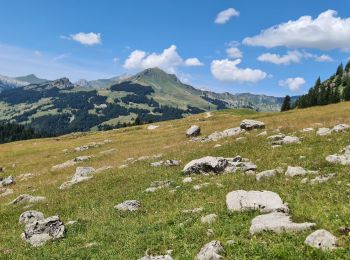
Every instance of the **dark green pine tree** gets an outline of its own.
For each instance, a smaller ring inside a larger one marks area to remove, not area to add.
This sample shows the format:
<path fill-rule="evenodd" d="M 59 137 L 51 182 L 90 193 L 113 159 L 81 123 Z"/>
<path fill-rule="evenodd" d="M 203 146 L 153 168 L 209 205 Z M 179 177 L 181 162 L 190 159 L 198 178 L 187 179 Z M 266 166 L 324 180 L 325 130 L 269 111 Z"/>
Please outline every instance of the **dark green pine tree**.
<path fill-rule="evenodd" d="M 291 97 L 288 95 L 286 95 L 283 102 L 281 109 L 281 112 L 290 110 L 291 108 Z"/>
<path fill-rule="evenodd" d="M 350 60 L 349 60 L 345 67 L 345 71 L 349 72 L 350 70 Z"/>
<path fill-rule="evenodd" d="M 342 97 L 344 101 L 350 101 L 350 78 L 349 80 L 348 78 L 347 83 L 344 89 L 343 88 L 343 93 Z"/>
<path fill-rule="evenodd" d="M 343 75 L 343 71 L 344 71 L 342 62 L 338 67 L 336 73 L 336 75 L 341 76 Z"/>
<path fill-rule="evenodd" d="M 332 94 L 332 98 L 331 102 L 332 101 L 331 103 L 337 103 L 341 101 L 340 95 L 339 86 L 335 86 L 333 89 Z"/>

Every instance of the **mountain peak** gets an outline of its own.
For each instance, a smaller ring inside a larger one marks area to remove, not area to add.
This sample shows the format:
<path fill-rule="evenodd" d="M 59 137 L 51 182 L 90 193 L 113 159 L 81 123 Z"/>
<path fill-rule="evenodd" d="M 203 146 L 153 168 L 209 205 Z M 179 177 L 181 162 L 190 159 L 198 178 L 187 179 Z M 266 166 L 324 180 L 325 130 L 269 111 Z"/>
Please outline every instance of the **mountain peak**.
<path fill-rule="evenodd" d="M 142 80 L 144 79 L 149 80 L 166 81 L 170 81 L 178 83 L 181 83 L 175 74 L 169 74 L 163 70 L 157 67 L 153 67 L 155 68 L 149 68 L 144 70 L 140 72 L 134 76 L 134 79 L 138 80 Z"/>
<path fill-rule="evenodd" d="M 27 82 L 31 84 L 40 84 L 48 81 L 49 80 L 39 78 L 34 74 L 29 74 L 29 75 L 17 77 L 14 79 L 18 79 L 16 80 Z"/>

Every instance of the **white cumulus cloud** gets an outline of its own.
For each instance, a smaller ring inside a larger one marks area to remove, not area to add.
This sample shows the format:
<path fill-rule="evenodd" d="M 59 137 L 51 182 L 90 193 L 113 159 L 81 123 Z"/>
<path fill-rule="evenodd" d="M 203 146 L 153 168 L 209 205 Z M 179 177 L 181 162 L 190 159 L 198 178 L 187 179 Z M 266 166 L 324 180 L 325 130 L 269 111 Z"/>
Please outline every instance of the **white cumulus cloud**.
<path fill-rule="evenodd" d="M 310 16 L 303 16 L 296 20 L 292 20 L 269 28 L 262 31 L 257 35 L 252 37 L 248 37 L 243 40 L 243 43 L 252 46 L 263 46 L 269 48 L 281 46 L 284 46 L 292 48 L 307 48 L 330 49 L 343 49 L 350 48 L 350 18 L 340 18 L 335 10 L 327 10 L 314 19 Z"/>
<path fill-rule="evenodd" d="M 99 33 L 89 32 L 91 33 L 85 33 L 81 32 L 76 34 L 71 34 L 69 38 L 80 43 L 84 45 L 91 46 L 95 45 L 100 44 L 102 43 L 101 34 Z M 61 37 L 62 38 L 65 36 Z"/>
<path fill-rule="evenodd" d="M 241 63 L 241 59 L 231 60 L 225 59 L 223 60 L 216 60 L 212 61 L 211 66 L 211 72 L 213 76 L 217 79 L 221 81 L 232 82 L 247 83 L 245 82 L 251 83 L 255 83 L 266 78 L 268 74 L 263 71 L 257 69 L 245 68 L 240 68 L 236 66 Z"/>
<path fill-rule="evenodd" d="M 188 58 L 187 60 L 186 58 L 185 65 L 188 66 L 203 66 L 204 64 L 197 58 Z"/>
<path fill-rule="evenodd" d="M 286 55 L 282 55 L 270 53 L 265 53 L 261 55 L 257 58 L 259 61 L 273 63 L 273 64 L 282 65 L 280 64 L 287 65 L 293 63 L 299 63 L 303 57 L 303 55 L 301 52 L 297 51 L 288 51 Z"/>
<path fill-rule="evenodd" d="M 303 79 L 305 78 L 297 77 L 295 78 L 289 78 L 285 80 L 280 80 L 278 83 L 279 86 L 283 87 L 287 87 L 292 91 L 297 91 L 299 90 L 301 86 L 302 86 L 307 82 Z"/>
<path fill-rule="evenodd" d="M 215 20 L 215 23 L 218 24 L 224 24 L 228 22 L 231 18 L 235 16 L 239 16 L 239 12 L 233 8 L 229 8 L 225 10 L 220 12 L 217 16 Z"/>
<path fill-rule="evenodd" d="M 328 55 L 319 55 L 321 56 L 316 56 L 315 59 L 315 61 L 320 62 L 330 62 L 334 61 L 333 58 Z"/>
<path fill-rule="evenodd" d="M 328 55 L 323 54 L 319 56 L 305 51 L 301 52 L 296 50 L 294 51 L 288 51 L 287 54 L 283 55 L 272 53 L 265 53 L 260 56 L 256 59 L 262 62 L 267 62 L 272 63 L 278 65 L 288 65 L 292 63 L 299 63 L 304 59 L 312 59 L 318 62 L 330 62 L 334 60 Z"/>
<path fill-rule="evenodd" d="M 239 48 L 235 47 L 231 47 L 227 49 L 226 48 L 226 52 L 228 56 L 229 57 L 235 59 L 244 57 L 243 56 L 243 54 Z"/>
<path fill-rule="evenodd" d="M 168 48 L 163 50 L 162 53 L 156 54 L 158 53 L 148 53 L 141 50 L 137 50 L 133 51 L 125 61 L 123 67 L 129 70 L 141 70 L 149 68 L 158 67 L 166 71 L 171 73 L 175 73 L 177 67 L 182 66 L 199 66 L 204 65 L 196 58 L 190 58 L 184 61 L 181 56 L 177 52 L 177 47 L 174 45 L 172 45 Z"/>

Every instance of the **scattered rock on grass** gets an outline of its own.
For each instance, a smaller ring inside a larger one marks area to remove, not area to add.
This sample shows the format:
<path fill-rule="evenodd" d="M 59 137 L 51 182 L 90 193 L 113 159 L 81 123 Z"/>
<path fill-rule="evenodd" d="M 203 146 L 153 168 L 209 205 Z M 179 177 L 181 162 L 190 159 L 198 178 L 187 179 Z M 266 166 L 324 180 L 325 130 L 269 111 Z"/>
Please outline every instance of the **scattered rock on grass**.
<path fill-rule="evenodd" d="M 11 205 L 12 205 L 20 203 L 38 203 L 44 201 L 46 198 L 42 196 L 34 196 L 26 194 L 22 194 L 8 204 Z"/>
<path fill-rule="evenodd" d="M 277 212 L 271 212 L 271 213 L 255 217 L 252 221 L 250 229 L 250 234 L 254 234 L 266 231 L 271 231 L 276 233 L 287 232 L 294 232 L 303 231 L 312 227 L 315 226 L 315 223 L 296 223 L 292 222 L 289 215 L 285 213 Z"/>
<path fill-rule="evenodd" d="M 324 250 L 328 250 L 335 249 L 337 246 L 337 238 L 329 232 L 323 229 L 319 229 L 321 230 L 317 230 L 309 235 L 305 240 L 305 244 L 315 248 L 318 248 Z"/>
<path fill-rule="evenodd" d="M 183 183 L 191 183 L 192 182 L 192 178 L 191 177 L 187 177 L 183 179 Z"/>
<path fill-rule="evenodd" d="M 71 180 L 68 181 L 63 183 L 59 188 L 59 189 L 63 190 L 68 188 L 74 185 L 75 184 L 88 180 L 92 178 L 92 176 L 96 171 L 94 168 L 90 167 L 77 167 L 74 175 Z"/>
<path fill-rule="evenodd" d="M 200 135 L 201 130 L 200 127 L 196 125 L 192 125 L 186 132 L 186 136 L 189 137 L 194 137 Z"/>
<path fill-rule="evenodd" d="M 150 125 L 146 128 L 149 130 L 154 130 L 158 128 L 160 126 L 156 125 Z"/>
<path fill-rule="evenodd" d="M 71 160 L 69 160 L 63 163 L 56 165 L 51 168 L 52 171 L 58 170 L 66 168 L 71 167 L 77 164 L 77 163 L 89 160 L 93 157 L 91 156 L 79 156 Z"/>
<path fill-rule="evenodd" d="M 227 207 L 230 212 L 237 212 L 258 210 L 262 213 L 268 213 L 273 211 L 288 212 L 289 210 L 287 204 L 284 204 L 282 200 L 278 194 L 270 191 L 254 191 L 236 190 L 238 191 L 233 191 L 227 194 L 226 199 L 226 203 Z"/>
<path fill-rule="evenodd" d="M 162 161 L 154 162 L 150 164 L 152 167 L 167 166 L 176 166 L 180 165 L 180 161 L 176 160 L 164 160 L 166 161 Z"/>
<path fill-rule="evenodd" d="M 223 257 L 219 254 L 224 251 L 224 249 L 219 241 L 215 240 L 213 240 L 202 247 L 199 253 L 197 254 L 196 259 L 199 260 L 210 260 L 223 259 Z"/>
<path fill-rule="evenodd" d="M 155 192 L 157 190 L 164 188 L 170 187 L 172 183 L 170 182 L 172 181 L 166 180 L 164 181 L 156 181 L 151 183 L 150 187 L 145 190 L 147 192 Z"/>
<path fill-rule="evenodd" d="M 47 241 L 54 240 L 64 237 L 65 233 L 65 227 L 63 223 L 58 216 L 53 216 L 45 219 L 39 220 L 35 220 L 26 224 L 24 231 L 21 236 L 23 240 L 27 242 L 36 247 L 44 245 Z"/>
<path fill-rule="evenodd" d="M 201 217 L 201 222 L 205 224 L 211 224 L 215 222 L 217 218 L 217 215 L 215 214 L 211 214 Z"/>
<path fill-rule="evenodd" d="M 11 194 L 13 194 L 13 190 L 8 188 L 0 188 L 0 198 L 3 197 L 7 196 Z"/>
<path fill-rule="evenodd" d="M 256 180 L 259 181 L 262 179 L 275 177 L 277 175 L 278 171 L 275 169 L 271 170 L 268 170 L 261 172 L 256 175 Z"/>
<path fill-rule="evenodd" d="M 248 120 L 247 119 L 243 120 L 240 124 L 240 128 L 246 130 L 261 129 L 265 128 L 265 124 L 263 122 L 254 120 Z"/>
<path fill-rule="evenodd" d="M 181 212 L 186 214 L 191 213 L 198 213 L 203 211 L 205 209 L 201 207 L 200 208 L 186 209 L 181 211 Z"/>
<path fill-rule="evenodd" d="M 114 207 L 115 208 L 121 211 L 129 211 L 133 212 L 139 210 L 139 209 L 141 205 L 139 201 L 135 200 L 127 200 L 119 204 Z"/>
<path fill-rule="evenodd" d="M 345 165 L 350 165 L 350 145 L 346 147 L 342 150 L 342 153 L 344 154 L 336 154 L 330 155 L 326 157 L 326 160 L 331 163 Z"/>
<path fill-rule="evenodd" d="M 332 133 L 332 130 L 329 128 L 319 128 L 316 133 L 318 136 L 324 136 L 328 135 Z"/>
<path fill-rule="evenodd" d="M 156 256 L 152 255 L 149 255 L 145 256 L 139 259 L 140 260 L 173 260 L 173 258 L 169 255 L 158 255 Z"/>
<path fill-rule="evenodd" d="M 17 176 L 17 178 L 18 180 L 23 181 L 27 180 L 33 177 L 33 174 L 31 173 L 24 173 Z"/>
<path fill-rule="evenodd" d="M 291 177 L 301 176 L 305 176 L 309 174 L 316 174 L 319 172 L 315 171 L 305 170 L 304 168 L 297 166 L 298 167 L 288 166 L 287 171 L 285 173 L 286 176 Z"/>
<path fill-rule="evenodd" d="M 346 124 L 339 124 L 337 125 L 332 128 L 332 132 L 338 132 L 336 133 L 344 132 L 350 128 L 350 125 Z"/>
<path fill-rule="evenodd" d="M 12 176 L 8 176 L 7 178 L 1 179 L 0 180 L 0 187 L 3 187 L 11 185 L 15 183 L 14 177 Z"/>
<path fill-rule="evenodd" d="M 302 140 L 298 137 L 292 136 L 287 136 L 283 134 L 279 134 L 277 135 L 269 136 L 268 139 L 269 139 L 271 144 L 274 145 L 282 145 L 296 143 L 300 143 L 301 141 Z"/>

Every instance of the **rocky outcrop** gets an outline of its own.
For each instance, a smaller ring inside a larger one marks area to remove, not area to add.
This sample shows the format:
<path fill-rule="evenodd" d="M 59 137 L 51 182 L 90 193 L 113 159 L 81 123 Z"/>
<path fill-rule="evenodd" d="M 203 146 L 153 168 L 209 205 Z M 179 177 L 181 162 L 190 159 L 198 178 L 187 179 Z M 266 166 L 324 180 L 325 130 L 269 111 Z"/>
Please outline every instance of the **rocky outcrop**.
<path fill-rule="evenodd" d="M 63 223 L 58 216 L 53 216 L 48 218 L 40 220 L 35 220 L 27 223 L 24 230 L 24 234 L 23 232 L 21 238 L 35 247 L 44 245 L 47 241 L 63 238 L 65 234 L 65 227 Z"/>
<path fill-rule="evenodd" d="M 184 173 L 189 175 L 192 174 L 207 174 L 209 173 L 218 174 L 226 172 L 227 173 L 234 173 L 240 170 L 244 172 L 251 170 L 255 171 L 257 167 L 247 159 L 243 159 L 240 155 L 233 158 L 214 157 L 210 156 L 207 156 L 199 159 L 193 160 L 186 165 L 183 170 Z"/>

